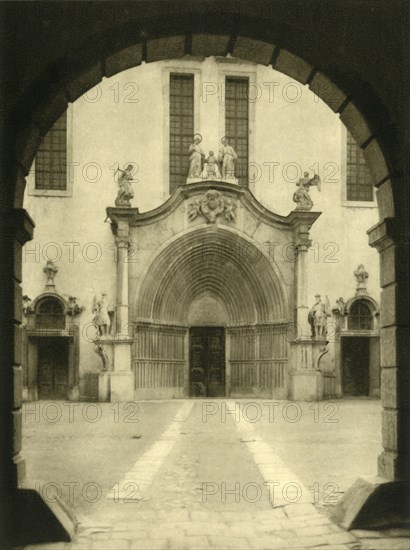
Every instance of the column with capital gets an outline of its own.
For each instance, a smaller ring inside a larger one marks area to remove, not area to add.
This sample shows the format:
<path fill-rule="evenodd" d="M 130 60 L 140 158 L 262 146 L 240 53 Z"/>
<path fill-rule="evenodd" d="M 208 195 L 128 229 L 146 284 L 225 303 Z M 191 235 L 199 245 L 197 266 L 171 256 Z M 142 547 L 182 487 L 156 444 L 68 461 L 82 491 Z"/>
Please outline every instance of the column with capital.
<path fill-rule="evenodd" d="M 128 269 L 128 251 L 130 239 L 128 219 L 118 219 L 115 232 L 116 256 L 117 267 L 116 274 L 116 296 L 115 319 L 115 331 L 113 343 L 113 369 L 110 374 L 110 398 L 111 402 L 122 401 L 134 401 L 134 374 L 131 367 L 131 355 L 132 339 L 129 334 L 128 309 L 129 296 L 128 283 L 129 276 Z"/>
<path fill-rule="evenodd" d="M 294 226 L 295 268 L 294 276 L 295 294 L 294 310 L 295 314 L 295 332 L 291 344 L 290 397 L 295 400 L 316 401 L 323 399 L 323 376 L 319 369 L 319 359 L 324 353 L 324 342 L 311 339 L 311 329 L 308 318 L 309 311 L 308 298 L 308 251 L 311 245 L 309 234 L 311 226 L 321 214 L 309 211 L 295 210 L 290 215 Z"/>

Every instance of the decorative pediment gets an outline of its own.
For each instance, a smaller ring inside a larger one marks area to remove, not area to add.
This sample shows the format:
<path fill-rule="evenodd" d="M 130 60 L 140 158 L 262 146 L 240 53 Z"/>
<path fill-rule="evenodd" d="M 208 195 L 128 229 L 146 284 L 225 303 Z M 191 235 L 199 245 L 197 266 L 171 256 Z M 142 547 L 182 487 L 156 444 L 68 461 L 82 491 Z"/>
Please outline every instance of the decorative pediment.
<path fill-rule="evenodd" d="M 218 217 L 222 217 L 225 221 L 230 222 L 235 221 L 237 204 L 233 199 L 223 196 L 220 192 L 214 189 L 210 189 L 207 193 L 194 201 L 188 204 L 188 218 L 192 221 L 199 216 L 204 216 L 208 223 L 215 223 Z"/>

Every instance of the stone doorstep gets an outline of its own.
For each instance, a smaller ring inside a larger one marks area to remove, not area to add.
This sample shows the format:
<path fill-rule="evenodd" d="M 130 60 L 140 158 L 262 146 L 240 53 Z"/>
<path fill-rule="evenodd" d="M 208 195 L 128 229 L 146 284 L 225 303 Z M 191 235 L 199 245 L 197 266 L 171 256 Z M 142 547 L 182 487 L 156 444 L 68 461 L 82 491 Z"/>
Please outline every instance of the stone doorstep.
<path fill-rule="evenodd" d="M 379 531 L 373 530 L 365 530 L 355 529 L 350 531 L 353 535 L 359 538 L 366 538 L 370 539 L 377 538 L 402 538 L 400 537 L 410 538 L 410 529 L 400 528 L 390 528 L 392 529 L 380 530 Z"/>
<path fill-rule="evenodd" d="M 209 539 L 210 543 L 210 547 L 219 550 L 227 550 L 231 549 L 244 550 L 249 550 L 251 547 L 248 542 L 246 538 L 239 538 L 233 539 L 228 537 L 220 536 L 210 536 Z"/>
<path fill-rule="evenodd" d="M 376 550 L 408 550 L 410 546 L 410 542 L 408 538 L 390 538 L 366 539 L 361 539 L 362 547 L 363 549 Z"/>
<path fill-rule="evenodd" d="M 312 504 L 305 503 L 301 504 L 294 503 L 296 504 L 289 504 L 283 508 L 288 518 L 301 518 L 304 516 L 312 516 L 317 517 L 319 514 Z"/>

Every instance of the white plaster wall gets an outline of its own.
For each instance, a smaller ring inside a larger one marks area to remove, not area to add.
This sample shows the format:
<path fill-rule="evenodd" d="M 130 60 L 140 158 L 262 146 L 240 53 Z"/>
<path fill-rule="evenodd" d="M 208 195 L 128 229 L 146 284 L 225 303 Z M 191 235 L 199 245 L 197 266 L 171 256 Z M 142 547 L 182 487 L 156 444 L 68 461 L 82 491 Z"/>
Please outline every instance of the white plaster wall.
<path fill-rule="evenodd" d="M 295 206 L 292 199 L 296 181 L 303 170 L 318 171 L 322 179 L 321 193 L 315 187 L 311 191 L 315 210 L 323 213 L 312 229 L 311 236 L 316 245 L 309 252 L 309 306 L 317 292 L 328 296 L 332 305 L 340 295 L 347 299 L 354 294 L 355 284 L 353 273 L 359 263 L 363 263 L 370 274 L 368 287 L 372 297 L 379 298 L 378 253 L 368 246 L 366 231 L 377 222 L 377 204 L 342 206 L 345 174 L 345 133 L 339 118 L 305 87 L 272 69 L 247 63 L 220 62 L 211 57 L 205 60 L 189 58 L 142 65 L 104 80 L 70 107 L 69 160 L 72 164 L 73 188 L 71 197 L 37 197 L 26 193 L 24 206 L 36 222 L 34 240 L 26 245 L 23 257 L 23 292 L 33 298 L 44 290 L 45 278 L 42 269 L 48 256 L 52 260 L 57 250 L 61 252 L 56 280 L 57 289 L 63 294 L 77 296 L 86 309 L 79 319 L 83 326 L 92 319 L 90 308 L 93 294 L 106 291 L 112 304 L 115 298 L 115 266 L 112 234 L 108 223 L 104 223 L 106 206 L 113 206 L 117 188 L 113 174 L 117 162 L 121 167 L 131 162 L 137 167 L 134 204 L 143 212 L 161 204 L 168 196 L 168 75 L 170 71 L 195 72 L 195 130 L 203 134 L 203 150 L 218 149 L 223 128 L 223 80 L 226 74 L 247 74 L 252 82 L 253 101 L 250 107 L 250 188 L 264 206 L 282 215 L 287 215 Z M 95 370 L 100 362 L 90 343 L 81 340 L 81 370 Z M 74 249 L 73 258 L 69 258 L 69 246 L 63 243 L 79 243 Z M 33 172 L 29 175 L 27 190 L 33 187 Z M 57 243 L 57 248 L 47 247 L 50 242 Z M 98 261 L 91 261 L 98 252 Z"/>

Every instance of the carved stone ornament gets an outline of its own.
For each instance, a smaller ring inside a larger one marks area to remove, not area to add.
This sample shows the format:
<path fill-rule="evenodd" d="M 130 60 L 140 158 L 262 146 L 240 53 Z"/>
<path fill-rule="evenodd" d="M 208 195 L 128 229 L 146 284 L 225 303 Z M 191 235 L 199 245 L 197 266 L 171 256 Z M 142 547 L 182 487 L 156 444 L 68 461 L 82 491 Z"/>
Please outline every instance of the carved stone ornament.
<path fill-rule="evenodd" d="M 102 361 L 102 371 L 108 371 L 110 362 L 109 363 L 109 358 L 107 354 L 103 345 L 97 341 L 93 344 L 95 344 L 94 350 L 100 357 Z"/>
<path fill-rule="evenodd" d="M 354 271 L 354 275 L 356 279 L 357 283 L 356 294 L 366 294 L 367 292 L 367 280 L 369 276 L 368 272 L 365 269 L 363 264 L 360 264 L 356 270 Z"/>
<path fill-rule="evenodd" d="M 77 302 L 78 298 L 71 296 L 68 299 L 69 303 L 67 311 L 67 314 L 71 316 L 79 315 L 81 313 L 85 310 L 85 307 L 79 305 Z"/>
<path fill-rule="evenodd" d="M 198 215 L 202 215 L 207 221 L 207 223 L 216 223 L 218 216 L 223 216 L 226 221 L 229 222 L 236 220 L 236 203 L 231 199 L 222 196 L 222 195 L 218 190 L 211 189 L 202 197 L 196 200 L 188 205 L 188 216 L 191 221 L 197 218 Z"/>

